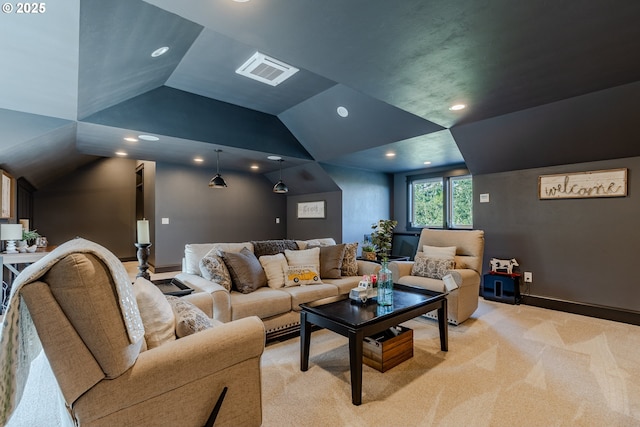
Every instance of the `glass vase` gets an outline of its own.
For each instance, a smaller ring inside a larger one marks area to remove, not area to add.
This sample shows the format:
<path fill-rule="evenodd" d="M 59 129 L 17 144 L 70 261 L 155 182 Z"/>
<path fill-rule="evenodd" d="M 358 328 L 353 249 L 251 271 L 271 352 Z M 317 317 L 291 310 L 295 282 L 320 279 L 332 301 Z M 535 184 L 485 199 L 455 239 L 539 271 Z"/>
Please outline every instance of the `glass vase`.
<path fill-rule="evenodd" d="M 382 269 L 378 272 L 377 289 L 377 301 L 378 305 L 385 306 L 389 306 L 393 305 L 393 282 L 392 273 L 388 267 L 388 260 L 383 258 L 382 265 Z"/>

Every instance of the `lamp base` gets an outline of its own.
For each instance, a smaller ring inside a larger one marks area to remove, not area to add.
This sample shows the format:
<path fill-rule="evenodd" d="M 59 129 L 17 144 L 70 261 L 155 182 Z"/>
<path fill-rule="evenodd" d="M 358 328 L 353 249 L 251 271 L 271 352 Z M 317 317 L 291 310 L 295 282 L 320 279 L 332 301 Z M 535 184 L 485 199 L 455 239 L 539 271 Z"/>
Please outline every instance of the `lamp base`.
<path fill-rule="evenodd" d="M 11 254 L 18 253 L 18 251 L 16 247 L 16 241 L 14 240 L 7 240 L 6 247 L 6 252 L 7 254 Z"/>
<path fill-rule="evenodd" d="M 135 243 L 135 246 L 138 248 L 137 253 L 138 263 L 139 261 L 138 269 L 139 271 L 135 278 L 142 277 L 150 281 L 150 275 L 147 270 L 149 266 L 148 263 L 148 258 L 150 253 L 150 249 L 151 243 L 145 243 L 143 244 L 139 243 Z"/>

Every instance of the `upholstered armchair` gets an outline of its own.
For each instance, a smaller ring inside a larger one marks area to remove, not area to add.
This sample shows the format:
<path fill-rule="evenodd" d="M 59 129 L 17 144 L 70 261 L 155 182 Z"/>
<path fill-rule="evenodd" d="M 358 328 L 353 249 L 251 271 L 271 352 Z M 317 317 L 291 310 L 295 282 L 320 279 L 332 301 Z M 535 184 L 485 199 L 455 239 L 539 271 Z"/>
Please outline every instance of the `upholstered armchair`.
<path fill-rule="evenodd" d="M 477 309 L 481 279 L 484 248 L 484 230 L 443 230 L 423 229 L 419 241 L 415 261 L 394 261 L 389 263 L 389 267 L 392 272 L 395 283 L 422 288 L 433 291 L 444 292 L 444 283 L 440 278 L 443 274 L 450 273 L 454 278 L 459 288 L 447 295 L 448 309 L 448 322 L 456 325 L 465 321 Z M 447 267 L 446 261 L 440 262 L 450 256 L 454 258 Z M 435 318 L 437 314 L 433 312 L 426 315 Z M 429 268 L 423 268 L 415 262 L 420 262 L 422 267 L 429 265 Z M 429 263 L 429 257 L 437 261 Z M 444 254 L 450 250 L 450 254 Z"/>
<path fill-rule="evenodd" d="M 145 336 L 133 343 L 127 325 L 134 317 L 131 312 L 123 313 L 117 282 L 104 262 L 92 253 L 71 253 L 56 261 L 44 275 L 21 287 L 21 295 L 27 306 L 73 422 L 81 426 L 202 426 L 211 424 L 211 415 L 218 404 L 215 426 L 258 426 L 262 423 L 260 358 L 264 350 L 264 325 L 256 316 L 223 324 L 146 349 Z M 209 307 L 203 307 L 211 317 L 212 300 L 207 294 Z M 202 303 L 202 294 L 195 297 Z"/>

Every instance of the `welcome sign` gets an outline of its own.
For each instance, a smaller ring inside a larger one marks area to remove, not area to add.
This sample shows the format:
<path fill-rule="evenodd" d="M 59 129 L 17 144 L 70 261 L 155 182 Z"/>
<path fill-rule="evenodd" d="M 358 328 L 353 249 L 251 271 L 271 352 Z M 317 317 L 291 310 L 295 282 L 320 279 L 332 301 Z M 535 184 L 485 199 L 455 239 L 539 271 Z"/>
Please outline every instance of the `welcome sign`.
<path fill-rule="evenodd" d="M 547 175 L 539 176 L 538 185 L 539 199 L 591 198 L 602 197 L 625 197 L 627 194 L 627 168 L 607 170 L 574 173 Z"/>

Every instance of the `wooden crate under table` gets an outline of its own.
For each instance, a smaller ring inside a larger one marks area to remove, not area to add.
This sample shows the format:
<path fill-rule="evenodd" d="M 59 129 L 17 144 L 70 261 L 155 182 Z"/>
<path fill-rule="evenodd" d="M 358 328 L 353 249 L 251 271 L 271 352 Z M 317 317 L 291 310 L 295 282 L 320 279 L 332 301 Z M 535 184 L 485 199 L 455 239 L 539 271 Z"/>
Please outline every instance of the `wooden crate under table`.
<path fill-rule="evenodd" d="M 370 337 L 365 338 L 363 345 L 363 363 L 380 371 L 384 372 L 403 362 L 413 357 L 413 330 L 402 326 L 397 326 L 402 331 L 396 336 L 390 329 Z"/>

